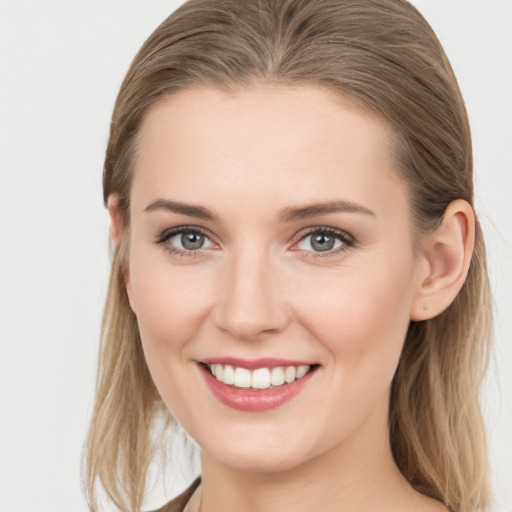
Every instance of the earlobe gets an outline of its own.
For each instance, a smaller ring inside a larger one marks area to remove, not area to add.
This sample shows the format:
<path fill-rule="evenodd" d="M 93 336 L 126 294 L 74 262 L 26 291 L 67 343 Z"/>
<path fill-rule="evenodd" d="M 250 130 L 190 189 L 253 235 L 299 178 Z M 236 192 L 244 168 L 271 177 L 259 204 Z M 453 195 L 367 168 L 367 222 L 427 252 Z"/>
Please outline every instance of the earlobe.
<path fill-rule="evenodd" d="M 119 201 L 117 195 L 109 195 L 107 203 L 107 207 L 110 217 L 111 224 L 110 225 L 110 240 L 114 247 L 118 247 L 120 243 L 122 235 L 122 224 L 121 217 L 119 209 Z"/>
<path fill-rule="evenodd" d="M 427 264 L 423 268 L 423 274 L 419 278 L 419 286 L 411 307 L 411 320 L 420 321 L 435 317 L 446 309 L 453 302 L 463 285 L 466 279 L 474 247 L 475 233 L 475 219 L 473 210 L 469 203 L 460 199 L 452 202 L 447 207 L 441 223 L 437 229 L 426 237 L 425 241 L 424 256 Z"/>

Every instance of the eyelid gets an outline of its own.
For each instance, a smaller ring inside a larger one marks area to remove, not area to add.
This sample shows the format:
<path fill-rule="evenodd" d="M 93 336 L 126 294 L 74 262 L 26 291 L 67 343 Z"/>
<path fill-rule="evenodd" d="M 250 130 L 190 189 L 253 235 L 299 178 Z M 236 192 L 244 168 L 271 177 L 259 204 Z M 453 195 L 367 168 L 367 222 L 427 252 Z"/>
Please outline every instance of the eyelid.
<path fill-rule="evenodd" d="M 307 257 L 312 258 L 322 258 L 335 256 L 349 249 L 357 244 L 357 240 L 350 234 L 345 231 L 327 226 L 314 226 L 302 231 L 297 235 L 298 239 L 292 246 L 291 250 L 299 252 L 300 251 L 307 253 Z M 341 240 L 342 246 L 336 249 L 323 252 L 319 251 L 308 250 L 293 248 L 307 237 L 317 233 L 320 233 L 329 235 Z"/>
<path fill-rule="evenodd" d="M 172 254 L 175 254 L 179 256 L 194 257 L 200 256 L 206 251 L 211 250 L 211 248 L 200 248 L 196 250 L 185 250 L 175 246 L 166 245 L 169 240 L 178 235 L 184 233 L 195 233 L 204 236 L 209 242 L 215 246 L 219 245 L 206 229 L 193 225 L 184 225 L 166 229 L 157 236 L 154 242 L 157 245 L 163 246 L 166 251 Z"/>
<path fill-rule="evenodd" d="M 173 237 L 182 233 L 197 233 L 202 235 L 209 239 L 213 237 L 203 228 L 197 226 L 191 225 L 183 225 L 170 228 L 166 229 L 159 234 L 156 239 L 154 243 L 163 243 Z"/>
<path fill-rule="evenodd" d="M 307 253 L 305 257 L 312 258 L 321 258 L 332 257 L 346 251 L 350 248 L 357 244 L 357 240 L 350 234 L 343 230 L 327 226 L 318 225 L 306 228 L 295 236 L 296 240 L 289 249 L 294 251 Z M 205 229 L 201 227 L 193 225 L 183 225 L 166 229 L 157 236 L 154 242 L 157 245 L 162 245 L 166 251 L 172 254 L 176 254 L 181 256 L 194 257 L 199 256 L 212 249 L 210 248 L 200 248 L 196 250 L 184 250 L 177 247 L 164 246 L 170 239 L 182 233 L 196 233 L 202 235 L 218 248 L 219 246 L 214 237 Z M 320 233 L 335 237 L 342 242 L 342 246 L 332 250 L 322 251 L 307 250 L 295 248 L 299 243 L 308 237 L 316 233 Z"/>

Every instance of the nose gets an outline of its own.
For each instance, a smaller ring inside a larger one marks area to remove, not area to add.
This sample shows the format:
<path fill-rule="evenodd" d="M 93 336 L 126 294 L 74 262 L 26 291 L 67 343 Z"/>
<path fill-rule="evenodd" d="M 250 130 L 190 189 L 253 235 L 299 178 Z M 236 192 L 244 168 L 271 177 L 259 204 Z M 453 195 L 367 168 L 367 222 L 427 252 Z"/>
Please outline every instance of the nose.
<path fill-rule="evenodd" d="M 224 271 L 215 310 L 215 319 L 217 327 L 239 340 L 255 340 L 268 335 L 280 332 L 286 327 L 290 318 L 289 309 L 284 298 L 282 282 L 279 271 L 264 254 L 247 253 L 231 257 Z"/>

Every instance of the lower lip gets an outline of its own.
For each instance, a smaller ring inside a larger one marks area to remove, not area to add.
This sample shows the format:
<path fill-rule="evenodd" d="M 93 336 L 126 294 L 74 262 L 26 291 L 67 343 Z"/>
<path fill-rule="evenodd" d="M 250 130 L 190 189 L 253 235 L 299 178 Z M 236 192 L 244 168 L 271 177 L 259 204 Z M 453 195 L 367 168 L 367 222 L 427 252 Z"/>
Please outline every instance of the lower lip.
<path fill-rule="evenodd" d="M 316 370 L 311 371 L 305 376 L 290 383 L 285 384 L 265 390 L 255 390 L 240 388 L 229 386 L 217 380 L 204 365 L 200 364 L 199 366 L 202 373 L 209 388 L 219 401 L 231 408 L 243 411 L 256 412 L 269 410 L 280 406 L 291 399 L 303 390 L 310 380 Z"/>

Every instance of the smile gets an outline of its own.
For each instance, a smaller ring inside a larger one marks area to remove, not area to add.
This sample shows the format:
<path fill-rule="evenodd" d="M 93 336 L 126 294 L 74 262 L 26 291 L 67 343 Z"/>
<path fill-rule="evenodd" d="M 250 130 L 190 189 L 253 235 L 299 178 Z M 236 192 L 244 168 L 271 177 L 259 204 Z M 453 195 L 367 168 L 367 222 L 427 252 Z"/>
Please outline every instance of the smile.
<path fill-rule="evenodd" d="M 220 402 L 233 409 L 256 412 L 276 408 L 291 399 L 304 389 L 316 373 L 320 365 L 314 364 L 299 364 L 289 361 L 276 361 L 264 360 L 248 362 L 235 360 L 223 361 L 213 361 L 203 362 L 198 365 L 209 389 Z"/>
<path fill-rule="evenodd" d="M 246 368 L 220 364 L 207 365 L 212 374 L 218 381 L 236 388 L 264 390 L 290 383 L 302 378 L 307 374 L 311 367 L 307 365 L 279 367 L 270 368 L 270 367 L 259 368 L 252 370 Z"/>

